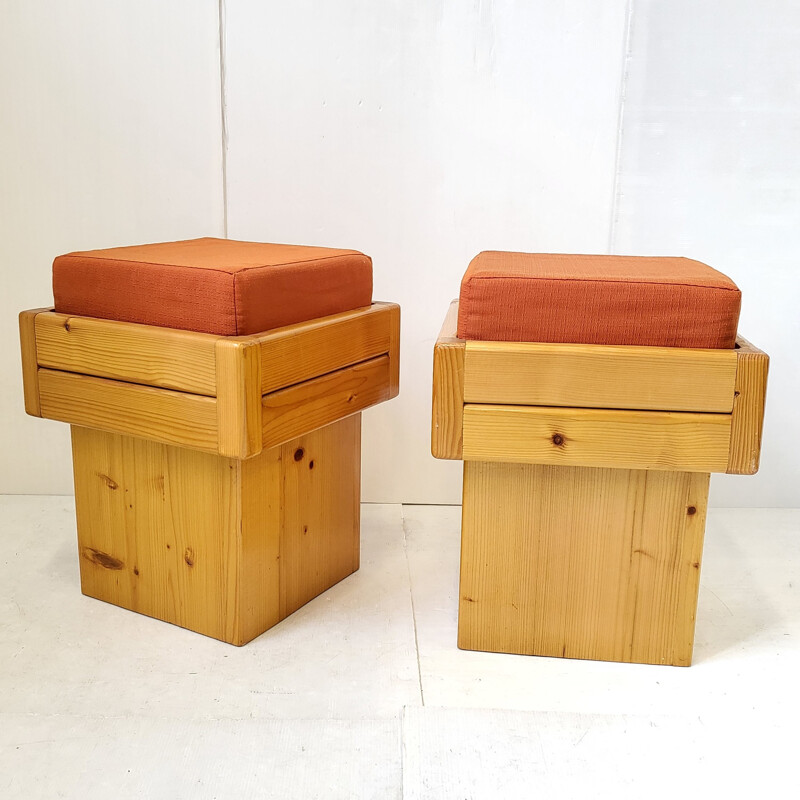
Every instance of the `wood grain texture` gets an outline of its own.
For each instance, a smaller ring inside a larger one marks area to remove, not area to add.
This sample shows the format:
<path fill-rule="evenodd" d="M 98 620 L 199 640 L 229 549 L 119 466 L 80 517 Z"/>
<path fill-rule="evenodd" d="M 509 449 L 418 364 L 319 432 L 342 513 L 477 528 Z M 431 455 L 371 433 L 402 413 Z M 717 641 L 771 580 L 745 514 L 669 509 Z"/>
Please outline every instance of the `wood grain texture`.
<path fill-rule="evenodd" d="M 77 425 L 136 436 L 211 452 L 217 452 L 217 418 L 216 401 L 212 398 L 48 369 L 39 369 L 39 383 L 41 416 Z"/>
<path fill-rule="evenodd" d="M 433 457 L 443 459 L 462 459 L 462 450 L 465 356 L 465 342 L 456 337 L 458 301 L 453 301 L 450 306 L 440 333 L 434 347 L 433 368 L 431 450 Z"/>
<path fill-rule="evenodd" d="M 51 311 L 37 316 L 36 329 L 39 366 L 209 396 L 216 395 L 215 344 L 220 337 L 207 334 L 122 322 L 59 314 Z"/>
<path fill-rule="evenodd" d="M 263 421 L 262 440 L 264 448 L 272 447 L 355 413 L 389 398 L 391 379 L 390 356 L 384 355 L 266 395 L 262 399 L 262 417 Z"/>
<path fill-rule="evenodd" d="M 464 367 L 464 400 L 468 403 L 486 403 L 599 408 L 731 413 L 737 367 L 737 351 L 649 347 L 470 341 L 466 343 Z"/>
<path fill-rule="evenodd" d="M 49 311 L 46 309 L 25 310 L 19 314 L 19 328 L 23 385 L 24 403 L 26 413 L 33 416 L 41 416 L 39 396 L 37 344 L 35 330 L 35 321 L 38 316 Z"/>
<path fill-rule="evenodd" d="M 37 362 L 44 370 L 48 386 L 47 417 L 210 451 L 214 440 L 220 454 L 238 458 L 252 457 L 264 447 L 271 447 L 397 395 L 399 387 L 400 306 L 377 302 L 370 307 L 284 328 L 258 336 L 226 337 L 45 312 L 26 312 L 20 317 L 28 408 L 39 414 Z M 212 427 L 209 422 L 210 405 L 202 398 L 216 398 L 216 421 Z M 86 403 L 78 394 L 79 387 L 87 388 Z M 162 396 L 148 391 L 149 387 L 167 390 Z M 264 386 L 278 389 L 261 398 Z M 87 379 L 82 384 L 65 376 Z"/>
<path fill-rule="evenodd" d="M 219 454 L 240 458 L 249 458 L 262 450 L 261 386 L 261 359 L 260 346 L 256 343 L 250 343 L 222 338 L 217 341 L 215 349 L 216 365 L 218 440 Z"/>
<path fill-rule="evenodd" d="M 281 446 L 283 489 L 280 553 L 280 613 L 283 618 L 359 568 L 360 472 L 360 445 L 361 415 L 357 414 Z"/>
<path fill-rule="evenodd" d="M 81 580 L 83 593 L 236 645 L 246 643 L 358 568 L 359 529 L 360 415 L 356 415 L 244 461 L 112 433 L 76 427 L 72 429 Z"/>
<path fill-rule="evenodd" d="M 769 362 L 768 355 L 740 337 L 737 341 L 737 368 L 731 432 L 730 451 L 727 472 L 734 474 L 755 474 L 759 467 L 763 423 Z"/>
<path fill-rule="evenodd" d="M 261 393 L 266 394 L 311 379 L 347 366 L 393 352 L 399 355 L 399 306 L 391 303 L 374 303 L 369 307 L 301 323 L 254 336 L 236 338 L 259 342 L 261 349 Z"/>
<path fill-rule="evenodd" d="M 392 305 L 389 312 L 390 341 L 388 353 L 390 362 L 389 367 L 389 391 L 387 400 L 395 397 L 399 394 L 400 386 L 400 349 L 401 327 L 401 315 L 400 306 L 396 305 Z"/>
<path fill-rule="evenodd" d="M 284 462 L 280 447 L 262 451 L 256 457 L 236 462 L 240 478 L 240 546 L 238 562 L 238 579 L 239 613 L 234 626 L 234 644 L 241 645 L 251 640 L 283 619 L 286 615 L 281 612 L 281 542 L 283 534 L 284 496 L 283 492 Z"/>
<path fill-rule="evenodd" d="M 463 456 L 465 460 L 518 462 L 570 466 L 585 466 L 705 472 L 724 472 L 727 467 L 731 425 L 731 415 L 675 412 L 635 411 L 465 404 L 464 409 L 464 433 Z"/>
<path fill-rule="evenodd" d="M 236 627 L 239 477 L 236 461 L 212 454 L 74 426 L 72 436 L 81 587 L 84 594 L 226 641 L 233 641 Z"/>
<path fill-rule="evenodd" d="M 658 664 L 689 665 L 691 661 L 709 474 L 469 462 L 465 464 L 458 647 L 485 651 Z"/>

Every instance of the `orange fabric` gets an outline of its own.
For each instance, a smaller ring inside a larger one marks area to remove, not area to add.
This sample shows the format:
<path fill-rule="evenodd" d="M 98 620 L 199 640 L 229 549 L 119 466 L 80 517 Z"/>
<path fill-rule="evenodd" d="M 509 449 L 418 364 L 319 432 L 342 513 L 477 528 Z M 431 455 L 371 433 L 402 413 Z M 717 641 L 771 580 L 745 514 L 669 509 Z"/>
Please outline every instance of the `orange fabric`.
<path fill-rule="evenodd" d="M 489 251 L 477 255 L 470 264 L 461 283 L 457 336 L 469 340 L 481 340 L 639 345 L 707 348 L 732 348 L 735 344 L 741 296 L 738 288 L 728 277 L 700 262 L 685 258 L 534 254 Z"/>
<path fill-rule="evenodd" d="M 56 258 L 53 265 L 53 287 L 56 312 L 111 319 L 225 335 L 250 334 L 369 305 L 372 297 L 372 261 L 359 251 L 295 245 L 269 244 L 205 238 L 193 240 L 70 253 Z"/>

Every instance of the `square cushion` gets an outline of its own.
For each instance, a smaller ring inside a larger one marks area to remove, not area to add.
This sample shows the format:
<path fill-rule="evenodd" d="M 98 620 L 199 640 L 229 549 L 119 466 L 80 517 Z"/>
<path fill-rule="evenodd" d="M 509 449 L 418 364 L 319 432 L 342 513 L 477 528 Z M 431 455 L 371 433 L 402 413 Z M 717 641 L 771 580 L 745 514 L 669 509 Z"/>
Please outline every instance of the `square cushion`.
<path fill-rule="evenodd" d="M 733 348 L 735 343 L 741 297 L 739 289 L 727 276 L 700 262 L 686 258 L 595 255 L 535 254 L 489 251 L 479 254 L 471 262 L 462 280 L 458 316 L 458 338 L 473 340 L 667 346 L 690 348 Z"/>
<path fill-rule="evenodd" d="M 53 287 L 56 312 L 118 320 L 225 335 L 245 335 L 370 305 L 372 296 L 372 261 L 359 251 L 307 246 L 257 243 L 210 238 L 70 253 L 56 258 L 53 265 Z"/>

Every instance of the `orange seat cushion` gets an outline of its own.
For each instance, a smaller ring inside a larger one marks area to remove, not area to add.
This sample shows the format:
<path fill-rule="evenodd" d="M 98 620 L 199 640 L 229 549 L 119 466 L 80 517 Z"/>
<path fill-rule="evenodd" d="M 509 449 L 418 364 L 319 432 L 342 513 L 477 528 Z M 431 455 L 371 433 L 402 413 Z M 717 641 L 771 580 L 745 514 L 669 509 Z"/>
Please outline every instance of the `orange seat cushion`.
<path fill-rule="evenodd" d="M 225 335 L 251 334 L 369 305 L 372 297 L 372 259 L 358 251 L 306 246 L 245 242 L 211 238 L 69 253 L 56 258 L 53 265 L 54 310 L 67 314 L 96 317 Z"/>
<path fill-rule="evenodd" d="M 690 348 L 732 348 L 735 343 L 741 296 L 738 288 L 727 276 L 700 262 L 686 258 L 539 254 L 490 251 L 479 254 L 468 267 L 461 284 L 458 318 L 458 338 L 478 340 L 666 346 Z"/>

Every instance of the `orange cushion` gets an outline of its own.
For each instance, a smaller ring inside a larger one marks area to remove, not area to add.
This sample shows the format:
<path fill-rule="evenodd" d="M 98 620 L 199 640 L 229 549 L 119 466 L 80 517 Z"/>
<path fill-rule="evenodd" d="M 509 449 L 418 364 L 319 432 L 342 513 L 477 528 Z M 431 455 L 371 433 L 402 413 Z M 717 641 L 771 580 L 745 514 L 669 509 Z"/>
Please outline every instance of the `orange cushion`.
<path fill-rule="evenodd" d="M 103 318 L 225 335 L 250 334 L 369 305 L 372 297 L 372 259 L 358 251 L 306 246 L 256 243 L 209 238 L 71 253 L 57 257 L 53 265 L 53 285 L 56 312 Z"/>
<path fill-rule="evenodd" d="M 457 336 L 469 340 L 581 343 L 617 345 L 641 345 L 707 348 L 732 348 L 735 343 L 741 296 L 738 287 L 725 275 L 700 262 L 685 258 L 534 254 L 492 251 L 481 253 L 472 260 L 461 283 Z"/>

